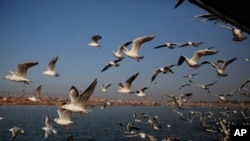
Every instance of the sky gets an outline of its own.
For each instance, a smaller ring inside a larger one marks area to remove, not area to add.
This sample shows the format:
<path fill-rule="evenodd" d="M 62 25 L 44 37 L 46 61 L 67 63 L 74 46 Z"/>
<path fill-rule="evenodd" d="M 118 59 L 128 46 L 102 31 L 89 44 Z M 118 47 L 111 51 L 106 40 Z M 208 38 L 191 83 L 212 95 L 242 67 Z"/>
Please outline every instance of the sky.
<path fill-rule="evenodd" d="M 145 91 L 148 95 L 147 99 L 158 100 L 164 99 L 169 100 L 163 95 L 168 94 L 180 95 L 180 94 L 192 92 L 193 96 L 191 100 L 198 101 L 217 101 L 218 98 L 208 93 L 195 85 L 178 90 L 182 84 L 190 83 L 182 76 L 194 73 L 200 73 L 191 80 L 201 84 L 206 84 L 218 81 L 216 84 L 210 87 L 210 91 L 219 94 L 226 94 L 231 92 L 236 89 L 245 81 L 250 77 L 250 63 L 241 58 L 250 58 L 250 38 L 248 34 L 243 32 L 243 35 L 248 37 L 245 41 L 236 43 L 232 39 L 232 34 L 229 30 L 219 27 L 225 23 L 203 22 L 191 16 L 208 13 L 206 11 L 186 1 L 182 5 L 175 9 L 173 8 L 178 0 L 159 0 L 155 1 L 149 0 L 140 1 L 130 0 L 123 1 L 111 0 L 76 0 L 72 1 L 68 0 L 0 0 L 0 74 L 2 78 L 10 73 L 8 71 L 14 71 L 19 63 L 31 61 L 37 61 L 40 63 L 28 70 L 27 76 L 33 83 L 25 86 L 26 96 L 31 96 L 36 88 L 42 84 L 41 97 L 67 97 L 72 84 L 80 90 L 85 90 L 92 81 L 97 77 L 98 83 L 92 97 L 103 98 L 138 100 L 144 99 L 133 94 L 127 95 L 121 95 L 116 91 L 118 90 L 117 83 L 126 81 L 129 77 L 138 72 L 139 74 L 132 84 L 131 89 L 135 91 L 141 87 L 150 87 Z M 214 68 L 207 64 L 197 69 L 190 68 L 186 63 L 172 68 L 174 74 L 159 74 L 155 80 L 159 85 L 150 82 L 153 71 L 159 67 L 172 65 L 177 63 L 178 59 L 181 55 L 191 58 L 196 50 L 203 49 L 213 46 L 219 51 L 214 55 L 202 57 L 200 61 L 214 61 L 219 59 L 226 60 L 236 57 L 239 58 L 227 67 L 226 71 L 229 75 L 223 78 L 218 79 Z M 127 57 L 121 61 L 119 67 L 112 67 L 102 73 L 101 71 L 108 62 L 116 59 L 110 50 L 117 50 L 118 46 L 139 37 L 148 35 L 156 36 L 153 40 L 145 43 L 141 46 L 139 54 L 145 57 L 139 62 L 133 59 Z M 0 79 L 0 95 L 22 95 L 23 83 L 10 81 L 5 79 Z M 203 42 L 199 47 L 187 47 L 171 49 L 164 48 L 156 49 L 152 48 L 166 42 L 170 42 L 183 44 L 188 41 Z M 46 69 L 49 62 L 54 56 L 58 56 L 58 60 L 56 66 L 56 71 L 61 75 L 58 77 L 51 77 L 40 74 Z M 90 42 L 93 35 L 101 35 L 102 39 L 98 42 L 102 45 L 101 49 L 94 48 L 87 45 Z M 106 85 L 110 83 L 112 84 L 107 93 L 101 92 L 101 84 Z M 243 96 L 238 95 L 231 98 L 231 100 L 250 100 Z M 242 92 L 249 92 L 249 83 Z M 226 23 L 226 26 L 232 27 L 232 25 Z"/>

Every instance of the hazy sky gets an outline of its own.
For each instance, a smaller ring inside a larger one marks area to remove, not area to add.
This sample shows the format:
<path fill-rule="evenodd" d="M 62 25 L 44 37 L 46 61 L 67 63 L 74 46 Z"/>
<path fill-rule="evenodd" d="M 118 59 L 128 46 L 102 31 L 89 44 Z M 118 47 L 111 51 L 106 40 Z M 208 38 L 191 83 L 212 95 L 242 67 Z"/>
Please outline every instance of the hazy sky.
<path fill-rule="evenodd" d="M 218 83 L 211 87 L 211 91 L 215 93 L 222 94 L 229 93 L 236 89 L 246 80 L 250 77 L 250 64 L 239 57 L 246 58 L 250 57 L 250 46 L 249 35 L 243 32 L 243 35 L 249 37 L 241 43 L 235 43 L 232 39 L 232 34 L 230 31 L 220 27 L 212 22 L 199 22 L 200 19 L 189 17 L 196 15 L 208 13 L 187 1 L 182 5 L 176 9 L 173 8 L 177 0 L 160 0 L 156 1 L 150 0 L 139 1 L 131 0 L 122 1 L 112 0 L 37 0 L 0 0 L 0 75 L 3 77 L 8 74 L 10 70 L 14 71 L 19 63 L 31 61 L 38 61 L 39 65 L 33 67 L 28 70 L 27 78 L 34 82 L 26 86 L 26 95 L 31 95 L 37 86 L 42 84 L 41 96 L 60 96 L 67 97 L 69 90 L 72 85 L 76 86 L 79 90 L 83 90 L 96 78 L 99 80 L 95 91 L 92 97 L 116 98 L 120 95 L 116 92 L 118 88 L 116 83 L 123 82 L 132 75 L 139 71 L 139 75 L 135 80 L 132 85 L 131 89 L 136 91 L 139 87 L 146 86 L 150 88 L 145 92 L 149 95 L 147 99 L 160 99 L 167 93 L 171 93 L 177 95 L 184 93 L 190 92 L 194 93 L 192 100 L 218 100 L 218 98 L 209 94 L 205 91 L 195 85 L 179 89 L 180 85 L 190 82 L 182 76 L 194 73 L 200 73 L 192 80 L 198 83 L 207 84 L 218 80 Z M 175 74 L 159 74 L 155 80 L 159 85 L 157 86 L 150 82 L 151 76 L 154 70 L 159 67 L 169 65 L 176 64 L 180 55 L 184 55 L 191 58 L 194 52 L 199 49 L 203 49 L 214 45 L 219 52 L 215 55 L 203 57 L 200 61 L 214 61 L 218 59 L 227 60 L 234 57 L 238 57 L 236 61 L 229 65 L 226 71 L 230 76 L 219 79 L 216 74 L 215 69 L 209 65 L 205 65 L 197 69 L 190 68 L 185 62 L 180 66 L 171 68 Z M 145 57 L 139 62 L 127 57 L 121 62 L 119 67 L 113 67 L 103 72 L 100 72 L 108 62 L 116 59 L 110 50 L 116 50 L 119 45 L 126 42 L 145 35 L 152 35 L 156 38 L 142 45 L 139 54 Z M 0 93 L 21 95 L 23 87 L 23 83 L 14 82 L 4 79 L 0 79 Z M 193 47 L 176 48 L 172 50 L 166 48 L 156 49 L 152 48 L 156 46 L 168 42 L 173 42 L 182 44 L 188 41 L 205 42 L 197 48 Z M 42 75 L 41 72 L 45 70 L 50 60 L 55 56 L 59 56 L 56 66 L 56 70 L 61 76 L 56 78 Z M 86 46 L 90 41 L 92 36 L 98 34 L 102 36 L 100 43 L 103 47 L 99 49 Z M 100 87 L 102 83 L 106 85 L 112 83 L 108 93 L 101 92 Z M 122 95 L 119 99 L 133 99 L 138 100 L 142 98 L 131 95 Z M 247 99 L 239 95 L 231 99 Z M 250 88 L 249 83 L 245 88 Z M 229 23 L 227 26 L 233 27 Z"/>

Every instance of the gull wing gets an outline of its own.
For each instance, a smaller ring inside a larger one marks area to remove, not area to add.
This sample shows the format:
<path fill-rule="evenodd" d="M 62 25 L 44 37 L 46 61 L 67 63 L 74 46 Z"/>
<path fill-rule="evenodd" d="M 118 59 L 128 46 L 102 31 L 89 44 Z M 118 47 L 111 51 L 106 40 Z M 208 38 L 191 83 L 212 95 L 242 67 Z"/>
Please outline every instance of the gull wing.
<path fill-rule="evenodd" d="M 46 127 L 51 128 L 52 127 L 50 118 L 48 117 L 50 116 L 46 116 L 45 121 L 45 123 Z"/>
<path fill-rule="evenodd" d="M 91 40 L 92 38 L 92 42 L 97 43 L 99 42 L 97 41 L 103 38 L 99 35 L 96 35 L 92 36 Z"/>
<path fill-rule="evenodd" d="M 205 85 L 206 86 L 211 86 L 215 84 L 216 83 L 218 82 L 216 80 L 215 82 Z"/>
<path fill-rule="evenodd" d="M 107 88 L 111 86 L 111 82 L 110 84 L 109 84 L 104 88 Z"/>
<path fill-rule="evenodd" d="M 72 112 L 69 110 L 64 109 L 61 114 L 61 118 L 67 120 L 71 121 L 71 116 Z"/>
<path fill-rule="evenodd" d="M 97 79 L 95 79 L 84 92 L 80 95 L 78 95 L 80 96 L 76 99 L 75 104 L 80 106 L 84 106 L 88 103 L 87 102 L 92 94 L 93 94 L 94 91 L 97 83 Z"/>
<path fill-rule="evenodd" d="M 39 97 L 40 96 L 40 92 L 42 87 L 42 85 L 39 85 L 34 92 L 34 94 L 33 94 L 35 97 Z"/>
<path fill-rule="evenodd" d="M 158 69 L 154 70 L 154 71 L 151 78 L 151 82 L 155 81 L 154 80 L 160 72 L 160 71 L 161 70 Z"/>
<path fill-rule="evenodd" d="M 233 30 L 233 28 L 225 26 L 220 26 L 231 31 Z"/>
<path fill-rule="evenodd" d="M 222 66 L 222 69 L 225 70 L 228 65 L 236 60 L 238 58 L 231 58 L 233 59 L 229 59 L 229 60 L 224 62 Z"/>
<path fill-rule="evenodd" d="M 160 45 L 159 45 L 155 47 L 154 48 L 154 49 L 166 47 L 166 44 L 162 44 Z"/>
<path fill-rule="evenodd" d="M 54 71 L 56 63 L 58 59 L 58 56 L 55 57 L 49 62 L 47 70 Z"/>
<path fill-rule="evenodd" d="M 102 70 L 101 72 L 105 71 L 106 70 L 112 66 L 111 64 L 107 64 Z"/>
<path fill-rule="evenodd" d="M 131 51 L 137 54 L 138 54 L 140 48 L 143 43 L 150 41 L 155 38 L 153 37 L 155 36 L 142 36 L 144 37 L 140 37 L 133 40 Z"/>
<path fill-rule="evenodd" d="M 127 42 L 123 44 L 120 45 L 117 51 L 117 52 L 121 53 L 123 51 L 124 47 L 126 47 L 132 43 L 132 41 L 128 41 L 130 42 Z"/>
<path fill-rule="evenodd" d="M 132 83 L 138 75 L 139 73 L 138 71 L 137 73 L 133 75 L 129 78 L 127 79 L 124 85 L 124 89 L 125 88 L 129 89 Z"/>
<path fill-rule="evenodd" d="M 15 71 L 16 76 L 25 77 L 26 77 L 27 70 L 32 67 L 38 64 L 38 62 L 28 62 L 20 64 L 17 66 L 16 73 Z"/>
<path fill-rule="evenodd" d="M 193 61 L 198 62 L 201 57 L 204 56 L 212 55 L 217 53 L 219 51 L 215 50 L 210 50 L 204 49 L 206 50 L 199 50 L 195 51 L 194 56 L 193 54 L 192 60 L 195 60 Z"/>
<path fill-rule="evenodd" d="M 188 99 L 192 97 L 191 96 L 194 94 L 192 93 L 188 93 L 180 95 L 179 99 L 183 101 Z"/>
<path fill-rule="evenodd" d="M 250 82 L 250 78 L 244 82 L 240 87 L 239 89 L 242 89 L 246 84 Z"/>
<path fill-rule="evenodd" d="M 70 99 L 71 103 L 75 103 L 76 99 L 80 96 L 79 95 L 78 91 L 75 86 L 71 86 L 69 94 Z"/>

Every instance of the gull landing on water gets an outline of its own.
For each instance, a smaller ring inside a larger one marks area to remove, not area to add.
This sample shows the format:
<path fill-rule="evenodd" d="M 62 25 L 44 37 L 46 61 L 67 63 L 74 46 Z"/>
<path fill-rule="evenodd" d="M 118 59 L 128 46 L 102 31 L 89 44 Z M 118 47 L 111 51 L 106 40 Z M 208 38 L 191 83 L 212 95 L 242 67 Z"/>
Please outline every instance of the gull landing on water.
<path fill-rule="evenodd" d="M 139 55 L 138 52 L 139 54 L 139 50 L 142 44 L 149 41 L 153 40 L 156 37 L 152 36 L 142 36 L 144 37 L 140 37 L 133 40 L 131 49 L 129 50 L 127 47 L 123 46 L 125 50 L 124 51 L 125 55 L 126 55 L 131 58 L 136 59 L 139 63 L 139 60 L 144 58 L 144 57 Z"/>
<path fill-rule="evenodd" d="M 6 79 L 7 79 L 11 81 L 18 82 L 24 82 L 25 84 L 29 84 L 31 81 L 32 83 L 32 81 L 26 78 L 26 76 L 28 69 L 38 64 L 38 62 L 25 62 L 27 63 L 18 64 L 18 65 L 15 72 L 10 71 L 11 75 L 7 75 L 3 78 Z"/>
<path fill-rule="evenodd" d="M 125 58 L 122 54 L 122 52 L 125 46 L 126 48 L 130 43 L 131 45 L 132 41 L 128 41 L 130 42 L 127 42 L 119 46 L 116 52 L 112 50 L 113 55 L 118 59 L 121 60 Z"/>
<path fill-rule="evenodd" d="M 178 61 L 177 66 L 180 66 L 185 60 L 186 62 L 189 66 L 189 67 L 196 68 L 200 67 L 203 64 L 208 62 L 206 61 L 199 64 L 200 63 L 198 63 L 201 57 L 203 56 L 207 56 L 215 54 L 219 51 L 215 50 L 210 50 L 210 48 L 206 48 L 208 49 L 199 50 L 195 51 L 193 57 L 190 59 L 182 55 L 183 56 L 180 56 Z"/>
<path fill-rule="evenodd" d="M 96 47 L 100 49 L 102 46 L 97 42 L 101 39 L 103 38 L 99 35 L 95 35 L 93 36 L 92 36 L 91 40 L 93 41 L 89 43 L 88 42 L 88 46 L 92 47 Z"/>
<path fill-rule="evenodd" d="M 122 83 L 118 83 L 118 86 L 119 88 L 117 92 L 119 93 L 128 94 L 134 93 L 134 92 L 130 90 L 131 85 L 132 83 L 139 74 L 139 72 L 137 72 L 137 73 L 133 75 L 129 78 L 127 79 L 124 85 Z"/>
<path fill-rule="evenodd" d="M 55 66 L 58 59 L 58 56 L 57 56 L 53 58 L 49 63 L 46 71 L 42 72 L 42 74 L 50 76 L 58 77 L 59 75 L 59 74 L 55 72 Z"/>
<path fill-rule="evenodd" d="M 32 101 L 37 101 L 41 102 L 40 97 L 40 93 L 42 86 L 43 85 L 39 85 L 35 90 L 33 94 L 33 96 L 27 98 Z"/>
<path fill-rule="evenodd" d="M 78 92 L 78 91 L 73 85 L 70 90 L 69 95 L 71 102 L 70 104 L 66 104 L 61 106 L 63 108 L 70 111 L 74 112 L 78 112 L 83 113 L 81 112 L 89 113 L 87 112 L 89 111 L 84 108 L 87 104 L 87 102 L 92 94 L 93 94 L 94 91 L 97 83 L 97 79 L 95 79 L 83 93 L 79 95 Z"/>

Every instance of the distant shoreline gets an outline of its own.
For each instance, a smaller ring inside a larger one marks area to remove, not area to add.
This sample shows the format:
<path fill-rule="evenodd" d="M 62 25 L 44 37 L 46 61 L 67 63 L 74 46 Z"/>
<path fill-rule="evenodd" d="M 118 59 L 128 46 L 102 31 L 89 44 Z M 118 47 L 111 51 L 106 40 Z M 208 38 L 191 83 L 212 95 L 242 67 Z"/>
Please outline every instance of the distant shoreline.
<path fill-rule="evenodd" d="M 170 107 L 175 105 L 166 101 L 154 100 L 118 100 L 102 98 L 90 98 L 87 105 L 91 107 L 97 106 L 101 106 L 108 102 L 110 105 L 115 106 L 166 106 Z M 41 98 L 41 102 L 35 102 L 31 101 L 26 97 L 1 97 L 0 100 L 0 105 L 44 105 L 59 106 L 63 104 L 64 103 L 69 103 L 70 101 L 69 99 L 55 98 Z M 240 101 L 242 102 L 234 101 L 187 101 L 189 102 L 185 102 L 183 106 L 198 107 L 223 107 L 227 106 L 242 107 L 250 107 L 250 101 Z"/>

